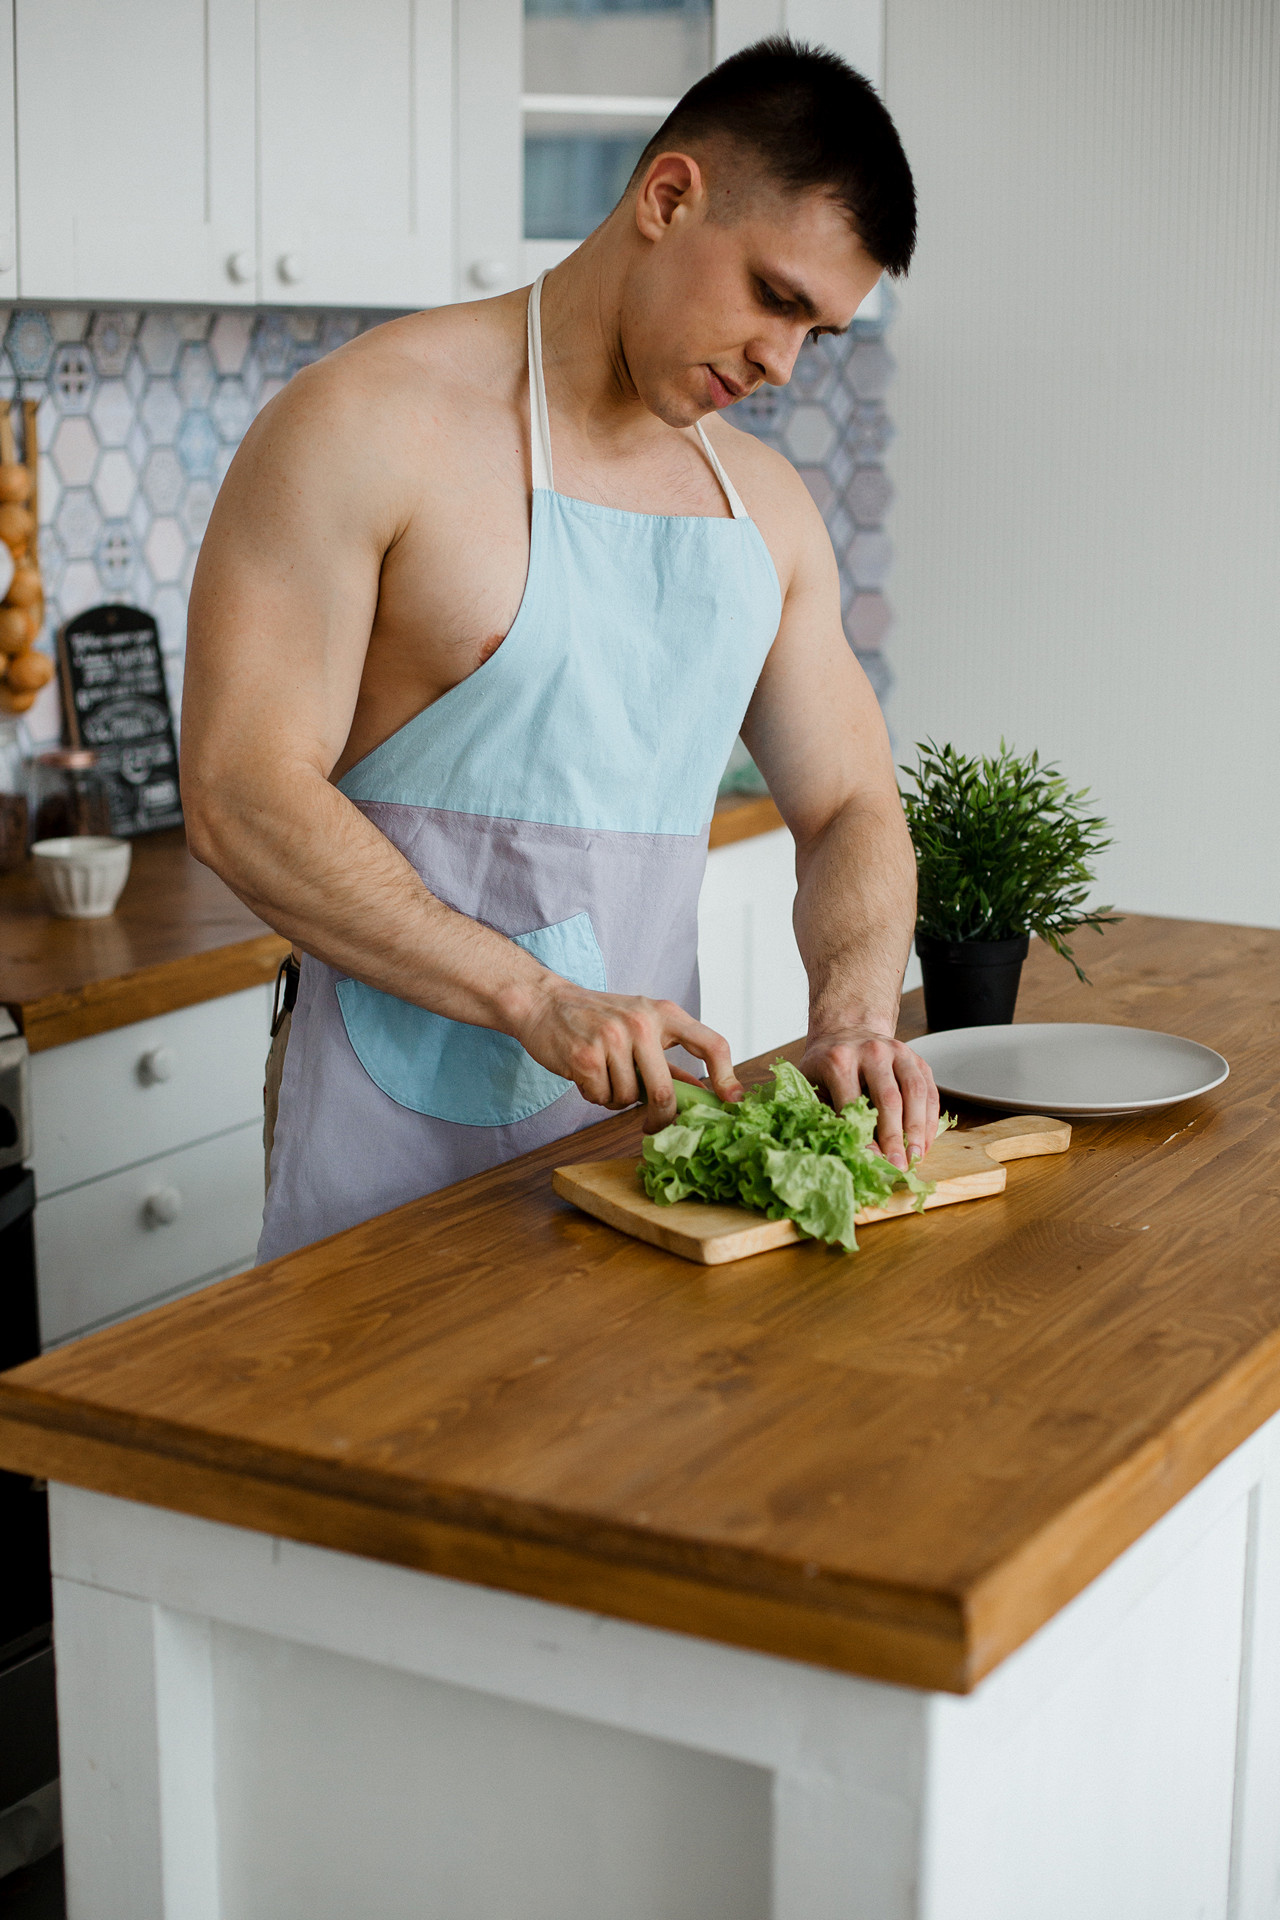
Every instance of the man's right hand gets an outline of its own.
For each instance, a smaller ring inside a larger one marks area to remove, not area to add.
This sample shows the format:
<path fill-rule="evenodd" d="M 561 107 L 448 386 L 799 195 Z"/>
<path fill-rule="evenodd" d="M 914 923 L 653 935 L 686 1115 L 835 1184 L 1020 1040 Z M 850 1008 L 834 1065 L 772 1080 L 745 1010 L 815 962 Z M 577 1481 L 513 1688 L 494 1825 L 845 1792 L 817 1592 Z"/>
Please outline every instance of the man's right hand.
<path fill-rule="evenodd" d="M 676 1115 L 673 1078 L 693 1082 L 693 1077 L 666 1061 L 664 1049 L 679 1045 L 705 1063 L 713 1092 L 726 1101 L 740 1100 L 744 1090 L 733 1071 L 729 1046 L 722 1036 L 696 1020 L 672 1001 L 591 991 L 550 973 L 536 986 L 531 1005 L 518 1024 L 508 1029 L 535 1061 L 572 1082 L 590 1103 L 620 1110 L 646 1099 L 644 1130 L 653 1134 L 672 1122 Z"/>

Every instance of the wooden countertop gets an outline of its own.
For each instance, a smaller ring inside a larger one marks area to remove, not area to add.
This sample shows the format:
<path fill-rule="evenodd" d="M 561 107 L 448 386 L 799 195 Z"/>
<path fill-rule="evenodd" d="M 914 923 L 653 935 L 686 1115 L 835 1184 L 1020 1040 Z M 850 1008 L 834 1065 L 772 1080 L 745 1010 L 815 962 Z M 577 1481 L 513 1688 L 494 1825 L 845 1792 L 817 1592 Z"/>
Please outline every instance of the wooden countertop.
<path fill-rule="evenodd" d="M 270 981 L 289 947 L 232 894 L 217 876 L 190 857 L 181 829 L 135 840 L 130 877 L 115 914 L 99 921 L 57 919 L 46 907 L 32 864 L 0 878 L 0 1001 L 12 1014 L 34 1052 Z M 782 827 L 781 817 L 769 797 L 730 796 L 717 803 L 709 844 L 714 848 Z"/>
<path fill-rule="evenodd" d="M 581 1216 L 551 1192 L 552 1166 L 635 1148 L 639 1123 L 629 1114 L 287 1258 L 45 1356 L 0 1379 L 0 1464 L 155 1504 L 870 1676 L 964 1692 L 1138 1537 L 1280 1405 L 1280 1192 L 1275 1104 L 1280 933 L 1134 917 L 1083 946 L 1093 990 L 1037 942 L 1029 959 L 1019 1017 L 1123 1022 L 1177 1031 L 1223 1050 L 1232 1077 L 1210 1096 L 1159 1114 L 1079 1123 L 1068 1155 L 1015 1165 L 1003 1196 L 868 1228 L 855 1256 L 802 1244 L 719 1269 L 691 1266 Z M 921 1030 L 915 994 L 903 1030 Z"/>
<path fill-rule="evenodd" d="M 272 980 L 288 944 L 245 907 L 213 872 L 192 859 L 180 828 L 136 839 L 129 879 L 114 915 L 100 920 L 67 920 L 49 913 L 31 863 L 0 879 L 0 996 L 35 1052 Z"/>

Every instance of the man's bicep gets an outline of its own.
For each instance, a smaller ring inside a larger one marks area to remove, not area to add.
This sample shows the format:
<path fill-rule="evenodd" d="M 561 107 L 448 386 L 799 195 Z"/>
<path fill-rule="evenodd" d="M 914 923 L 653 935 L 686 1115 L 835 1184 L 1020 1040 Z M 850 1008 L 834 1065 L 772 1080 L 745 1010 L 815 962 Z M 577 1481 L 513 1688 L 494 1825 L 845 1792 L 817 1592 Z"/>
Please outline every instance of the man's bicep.
<path fill-rule="evenodd" d="M 204 540 L 192 590 L 184 687 L 184 758 L 195 775 L 206 761 L 228 774 L 233 763 L 250 768 L 264 751 L 311 762 L 327 775 L 349 733 L 376 604 L 381 550 L 359 477 L 346 468 L 345 484 L 338 484 L 333 467 L 341 458 L 341 430 L 325 432 L 313 408 L 299 407 L 256 423 L 223 482 Z"/>
<path fill-rule="evenodd" d="M 743 737 L 786 821 L 799 841 L 813 836 L 851 797 L 897 793 L 887 734 L 875 695 L 845 636 L 841 618 L 839 577 L 829 539 L 820 524 L 806 539 L 786 593 L 778 634 L 767 659 L 743 725 Z"/>

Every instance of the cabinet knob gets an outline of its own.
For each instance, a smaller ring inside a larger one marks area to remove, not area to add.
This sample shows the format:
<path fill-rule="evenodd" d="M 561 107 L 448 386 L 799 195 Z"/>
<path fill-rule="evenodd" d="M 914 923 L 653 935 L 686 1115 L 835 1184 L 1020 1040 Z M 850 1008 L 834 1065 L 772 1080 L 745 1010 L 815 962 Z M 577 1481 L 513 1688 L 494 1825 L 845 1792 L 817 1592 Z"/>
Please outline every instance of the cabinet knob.
<path fill-rule="evenodd" d="M 167 1082 L 172 1076 L 175 1064 L 175 1055 L 170 1047 L 162 1045 L 144 1052 L 138 1063 L 138 1076 L 144 1085 L 152 1085 Z"/>
<path fill-rule="evenodd" d="M 173 1223 L 180 1215 L 183 1205 L 182 1193 L 175 1187 L 167 1186 L 158 1189 L 145 1198 L 142 1209 L 143 1221 L 148 1228 L 156 1228 Z"/>
<path fill-rule="evenodd" d="M 277 264 L 277 270 L 280 280 L 291 285 L 300 283 L 305 278 L 305 263 L 302 255 L 294 251 L 290 251 L 281 255 Z"/>
<path fill-rule="evenodd" d="M 473 263 L 470 269 L 470 277 L 475 285 L 483 290 L 492 291 L 504 285 L 511 276 L 508 264 L 500 259 L 482 259 Z"/>
<path fill-rule="evenodd" d="M 245 284 L 253 278 L 254 268 L 254 261 L 252 253 L 246 250 L 237 250 L 230 254 L 226 262 L 226 271 L 229 279 L 236 284 Z"/>

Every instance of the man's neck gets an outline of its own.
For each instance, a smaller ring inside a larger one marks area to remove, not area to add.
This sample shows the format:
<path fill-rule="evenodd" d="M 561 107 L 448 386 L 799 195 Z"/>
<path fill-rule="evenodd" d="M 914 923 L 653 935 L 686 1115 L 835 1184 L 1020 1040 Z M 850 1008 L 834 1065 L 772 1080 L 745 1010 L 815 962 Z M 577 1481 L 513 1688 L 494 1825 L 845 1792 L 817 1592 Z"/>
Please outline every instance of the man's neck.
<path fill-rule="evenodd" d="M 563 421 L 587 439 L 611 442 L 647 441 L 669 431 L 640 398 L 627 366 L 622 337 L 622 314 L 630 260 L 612 219 L 550 274 L 542 287 L 541 316 L 544 373 L 550 404 Z"/>

